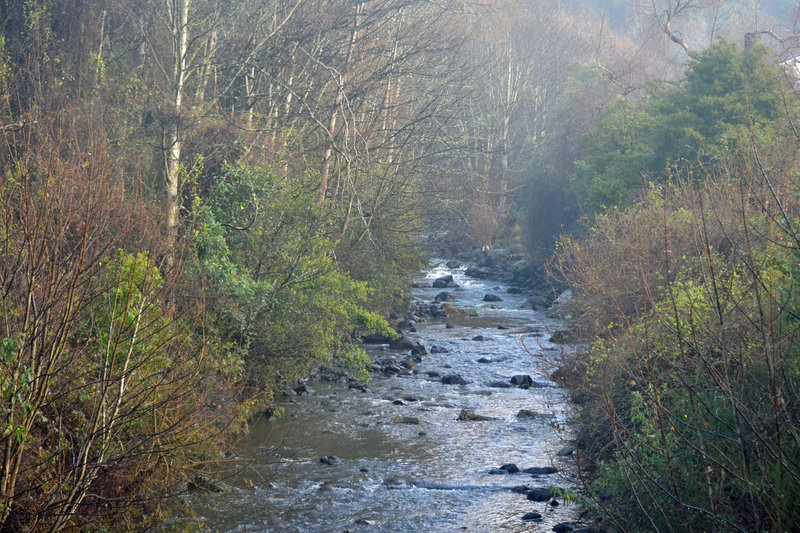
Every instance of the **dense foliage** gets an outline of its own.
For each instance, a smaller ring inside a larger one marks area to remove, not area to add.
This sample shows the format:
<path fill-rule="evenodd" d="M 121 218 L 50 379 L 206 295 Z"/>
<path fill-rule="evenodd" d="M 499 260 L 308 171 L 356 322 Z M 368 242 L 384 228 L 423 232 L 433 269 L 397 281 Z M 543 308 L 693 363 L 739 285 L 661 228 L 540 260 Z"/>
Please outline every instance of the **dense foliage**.
<path fill-rule="evenodd" d="M 797 103 L 759 51 L 741 53 L 722 42 L 691 65 L 684 83 L 640 107 L 616 102 L 585 139 L 593 156 L 582 161 L 583 170 L 595 169 L 593 187 L 607 186 L 616 207 L 596 217 L 581 238 L 563 239 L 552 266 L 555 275 L 576 289 L 577 326 L 590 346 L 574 363 L 576 396 L 581 402 L 579 443 L 592 507 L 626 530 L 696 530 L 785 531 L 797 529 L 800 520 L 795 503 L 800 485 L 798 407 L 800 400 L 798 313 L 798 202 L 797 137 L 775 131 L 789 131 Z M 628 171 L 675 160 L 659 183 L 644 179 L 645 190 L 627 179 Z M 611 142 L 619 148 L 608 159 L 601 155 Z M 639 196 L 626 204 L 623 196 Z"/>
<path fill-rule="evenodd" d="M 628 205 L 649 182 L 660 180 L 671 171 L 714 167 L 743 138 L 769 132 L 784 109 L 782 94 L 784 75 L 779 68 L 768 60 L 768 49 L 754 44 L 741 53 L 732 43 L 722 41 L 702 52 L 690 63 L 684 80 L 675 87 L 665 83 L 651 83 L 646 99 L 635 102 L 621 97 L 605 109 L 583 140 L 583 158 L 577 162 L 572 185 L 576 199 L 584 212 L 599 212 L 612 207 Z"/>

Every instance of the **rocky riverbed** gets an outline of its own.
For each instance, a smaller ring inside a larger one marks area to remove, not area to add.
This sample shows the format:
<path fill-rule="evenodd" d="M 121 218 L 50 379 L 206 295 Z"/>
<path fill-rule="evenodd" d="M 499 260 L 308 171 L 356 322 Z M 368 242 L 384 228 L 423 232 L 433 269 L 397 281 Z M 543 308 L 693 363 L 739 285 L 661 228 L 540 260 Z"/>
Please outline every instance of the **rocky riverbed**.
<path fill-rule="evenodd" d="M 310 531 L 329 532 L 498 531 L 511 532 L 579 530 L 587 525 L 576 521 L 578 509 L 566 504 L 553 488 L 568 487 L 573 461 L 568 443 L 570 410 L 565 392 L 549 379 L 565 347 L 549 340 L 562 324 L 546 317 L 540 297 L 491 277 L 497 273 L 453 261 L 438 265 L 416 280 L 412 310 L 400 322 L 405 339 L 388 344 L 372 338 L 366 346 L 374 360 L 369 384 L 364 387 L 331 370 L 299 386 L 282 403 L 284 417 L 257 419 L 240 452 L 249 465 L 233 474 L 222 492 L 197 491 L 188 502 L 197 514 L 193 525 L 212 531 Z"/>

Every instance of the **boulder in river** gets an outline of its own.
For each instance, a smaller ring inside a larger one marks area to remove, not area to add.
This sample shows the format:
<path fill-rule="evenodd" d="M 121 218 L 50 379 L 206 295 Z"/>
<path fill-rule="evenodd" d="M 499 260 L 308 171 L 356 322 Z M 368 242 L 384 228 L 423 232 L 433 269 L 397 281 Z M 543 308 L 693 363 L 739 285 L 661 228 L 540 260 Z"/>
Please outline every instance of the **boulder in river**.
<path fill-rule="evenodd" d="M 420 425 L 421 423 L 420 419 L 415 417 L 395 416 L 393 420 L 394 424 L 405 424 Z"/>
<path fill-rule="evenodd" d="M 491 276 L 491 271 L 483 267 L 473 266 L 466 269 L 465 273 L 467 276 L 479 279 L 485 279 Z"/>
<path fill-rule="evenodd" d="M 537 411 L 526 409 L 520 409 L 516 416 L 519 418 L 544 418 L 551 419 L 555 416 L 551 413 L 542 413 Z"/>
<path fill-rule="evenodd" d="M 436 279 L 432 284 L 432 288 L 457 288 L 460 286 L 454 282 L 453 276 L 449 274 Z"/>
<path fill-rule="evenodd" d="M 330 455 L 332 456 L 324 456 L 319 458 L 319 462 L 323 464 L 330 465 L 337 465 L 341 463 L 341 460 L 337 457 L 334 455 Z"/>
<path fill-rule="evenodd" d="M 549 308 L 551 304 L 549 300 L 542 296 L 535 295 L 530 297 L 525 301 L 521 307 L 524 309 L 531 309 L 537 311 L 545 311 Z"/>
<path fill-rule="evenodd" d="M 557 456 L 561 457 L 565 457 L 571 455 L 574 451 L 574 449 L 570 446 L 564 446 L 557 452 Z"/>
<path fill-rule="evenodd" d="M 457 420 L 462 421 L 488 421 L 493 420 L 492 418 L 487 416 L 479 415 L 469 410 L 463 409 L 457 418 Z"/>
<path fill-rule="evenodd" d="M 482 357 L 477 360 L 477 363 L 486 364 L 492 363 L 494 361 L 490 359 L 485 357 Z"/>
<path fill-rule="evenodd" d="M 456 269 L 461 267 L 461 263 L 459 261 L 452 259 L 453 260 L 448 260 L 445 264 L 446 267 L 450 269 Z"/>
<path fill-rule="evenodd" d="M 516 464 L 512 463 L 508 463 L 501 466 L 500 469 L 504 470 L 510 474 L 520 473 L 520 470 Z"/>
<path fill-rule="evenodd" d="M 417 363 L 413 358 L 409 357 L 401 361 L 401 365 L 405 368 L 409 370 L 411 370 L 415 368 Z"/>
<path fill-rule="evenodd" d="M 540 520 L 542 519 L 542 515 L 538 512 L 534 511 L 524 514 L 521 520 L 525 521 Z"/>
<path fill-rule="evenodd" d="M 423 356 L 428 355 L 428 352 L 424 345 L 418 342 L 413 344 L 413 346 L 411 350 L 412 355 L 416 355 Z"/>
<path fill-rule="evenodd" d="M 440 345 L 435 344 L 431 346 L 430 352 L 433 354 L 442 354 L 449 353 L 450 350 Z"/>
<path fill-rule="evenodd" d="M 437 302 L 449 302 L 454 300 L 454 298 L 450 292 L 443 291 L 438 294 L 434 299 Z"/>
<path fill-rule="evenodd" d="M 533 475 L 548 475 L 553 474 L 558 472 L 557 468 L 550 466 L 543 467 L 530 467 L 521 471 L 525 473 Z"/>
<path fill-rule="evenodd" d="M 510 380 L 510 384 L 517 387 L 525 389 L 530 388 L 534 383 L 533 379 L 528 375 L 514 375 Z"/>
<path fill-rule="evenodd" d="M 389 348 L 393 350 L 411 350 L 416 346 L 412 342 L 404 338 L 392 340 L 389 344 Z"/>
<path fill-rule="evenodd" d="M 474 341 L 478 341 L 481 342 L 487 340 L 487 339 L 485 336 L 481 335 L 476 335 L 470 340 Z"/>
<path fill-rule="evenodd" d="M 484 296 L 483 301 L 488 302 L 494 302 L 503 301 L 501 300 L 503 299 L 496 295 L 491 293 L 488 293 Z"/>
<path fill-rule="evenodd" d="M 467 380 L 460 375 L 456 374 L 450 374 L 442 377 L 441 379 L 441 383 L 449 385 L 465 385 L 469 383 Z"/>
<path fill-rule="evenodd" d="M 552 494 L 548 488 L 542 487 L 529 489 L 526 493 L 527 499 L 531 501 L 540 502 L 547 502 L 552 498 Z"/>

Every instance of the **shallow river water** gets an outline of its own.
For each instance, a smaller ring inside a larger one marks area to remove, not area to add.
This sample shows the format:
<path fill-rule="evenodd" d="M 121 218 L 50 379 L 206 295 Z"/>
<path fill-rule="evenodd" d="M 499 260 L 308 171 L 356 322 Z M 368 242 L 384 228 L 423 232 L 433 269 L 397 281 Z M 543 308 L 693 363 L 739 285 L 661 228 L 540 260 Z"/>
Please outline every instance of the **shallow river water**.
<path fill-rule="evenodd" d="M 452 293 L 454 306 L 477 310 L 477 316 L 454 319 L 428 319 L 405 336 L 426 346 L 429 353 L 408 375 L 373 374 L 366 392 L 350 389 L 344 383 L 308 382 L 312 394 L 288 398 L 282 405 L 286 415 L 279 420 L 258 419 L 240 451 L 250 464 L 227 481 L 231 484 L 220 494 L 193 494 L 190 502 L 196 514 L 194 528 L 210 531 L 273 532 L 406 532 L 493 531 L 512 532 L 549 531 L 557 523 L 574 519 L 577 510 L 561 502 L 556 506 L 530 501 L 510 488 L 522 485 L 533 487 L 569 485 L 562 473 L 539 476 L 528 474 L 489 474 L 490 470 L 512 462 L 520 468 L 553 466 L 565 473 L 571 468 L 571 460 L 557 455 L 568 435 L 569 408 L 564 391 L 548 380 L 561 349 L 547 341 L 560 324 L 535 311 L 520 309 L 526 296 L 508 294 L 505 284 L 465 277 L 462 269 L 433 268 L 417 281 L 429 283 L 444 274 L 453 274 L 459 289 L 415 289 L 414 297 L 428 303 L 443 290 Z M 488 386 L 520 374 L 530 375 L 539 385 L 528 389 Z M 394 356 L 399 362 L 409 355 L 380 345 L 367 347 L 376 360 Z M 436 375 L 458 374 L 470 382 L 463 385 L 444 385 Z M 463 408 L 493 419 L 486 421 L 457 421 Z M 540 521 L 522 521 L 522 516 L 534 510 L 544 515 Z M 503 300 L 489 304 L 483 301 L 486 293 L 498 294 Z M 420 424 L 396 423 L 395 416 L 419 419 Z M 541 415 L 523 419 L 516 415 L 523 408 Z M 433 344 L 445 349 L 448 353 L 430 353 Z M 331 465 L 320 462 L 320 457 L 336 456 Z"/>

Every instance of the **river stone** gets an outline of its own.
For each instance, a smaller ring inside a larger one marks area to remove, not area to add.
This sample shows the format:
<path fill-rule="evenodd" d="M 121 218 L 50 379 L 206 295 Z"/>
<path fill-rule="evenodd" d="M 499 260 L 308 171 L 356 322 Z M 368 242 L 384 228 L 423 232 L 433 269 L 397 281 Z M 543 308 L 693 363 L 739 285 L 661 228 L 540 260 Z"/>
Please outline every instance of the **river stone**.
<path fill-rule="evenodd" d="M 482 335 L 476 335 L 470 340 L 481 342 L 487 340 L 485 339 L 487 338 Z"/>
<path fill-rule="evenodd" d="M 411 350 L 412 355 L 416 355 L 423 356 L 428 355 L 428 352 L 424 345 L 418 342 L 416 343 L 415 343 Z M 421 358 L 420 361 L 421 363 Z"/>
<path fill-rule="evenodd" d="M 517 387 L 525 389 L 530 388 L 534 383 L 533 379 L 528 375 L 514 375 L 510 380 L 510 384 Z"/>
<path fill-rule="evenodd" d="M 484 279 L 490 276 L 491 272 L 485 268 L 476 266 L 472 266 L 465 270 L 465 275 L 476 278 L 480 279 Z"/>
<path fill-rule="evenodd" d="M 552 498 L 552 494 L 549 489 L 542 487 L 538 488 L 533 488 L 527 491 L 527 499 L 531 501 L 540 502 L 547 502 Z"/>
<path fill-rule="evenodd" d="M 574 449 L 570 446 L 565 446 L 557 452 L 557 456 L 563 457 L 571 455 L 574 451 Z"/>
<path fill-rule="evenodd" d="M 397 416 L 392 420 L 396 424 L 407 424 L 420 425 L 421 423 L 420 419 L 415 417 L 409 417 Z"/>
<path fill-rule="evenodd" d="M 494 362 L 490 359 L 485 357 L 482 357 L 476 361 L 479 362 L 477 363 L 486 364 Z"/>
<path fill-rule="evenodd" d="M 297 396 L 308 395 L 309 395 L 314 392 L 311 388 L 304 384 L 302 384 L 292 389 Z"/>
<path fill-rule="evenodd" d="M 449 274 L 436 279 L 432 284 L 432 288 L 458 288 L 458 285 L 454 281 L 453 276 Z"/>
<path fill-rule="evenodd" d="M 538 418 L 551 419 L 555 418 L 555 415 L 551 413 L 542 413 L 537 411 L 526 409 L 522 409 L 515 415 L 519 418 Z"/>
<path fill-rule="evenodd" d="M 444 354 L 449 353 L 450 350 L 442 346 L 435 344 L 431 346 L 430 352 L 433 354 Z"/>
<path fill-rule="evenodd" d="M 401 365 L 405 368 L 410 370 L 416 367 L 417 362 L 412 358 L 411 357 L 404 359 L 401 363 Z"/>
<path fill-rule="evenodd" d="M 468 410 L 462 410 L 456 420 L 463 421 L 488 421 L 493 419 L 489 417 L 477 414 Z"/>
<path fill-rule="evenodd" d="M 543 517 L 542 516 L 541 514 L 535 511 L 534 511 L 524 514 L 521 520 L 528 521 L 535 520 L 539 520 Z"/>
<path fill-rule="evenodd" d="M 550 466 L 543 467 L 530 467 L 521 471 L 525 473 L 533 475 L 548 475 L 553 474 L 558 472 L 557 468 Z"/>
<path fill-rule="evenodd" d="M 491 293 L 488 293 L 484 296 L 483 301 L 488 302 L 496 302 L 503 301 L 501 300 L 503 299 L 496 295 Z"/>
<path fill-rule="evenodd" d="M 459 261 L 453 259 L 446 261 L 445 265 L 447 268 L 454 269 L 460 268 L 461 264 Z"/>
<path fill-rule="evenodd" d="M 416 346 L 412 342 L 406 339 L 401 338 L 401 339 L 392 340 L 389 344 L 389 347 L 393 350 L 400 350 L 404 351 L 407 350 L 411 350 Z"/>
<path fill-rule="evenodd" d="M 556 533 L 566 533 L 574 531 L 575 527 L 579 527 L 579 523 L 575 522 L 563 522 L 553 526 L 552 530 Z"/>
<path fill-rule="evenodd" d="M 341 463 L 340 459 L 334 455 L 330 455 L 332 456 L 324 456 L 319 458 L 319 462 L 323 464 L 330 465 L 337 465 Z"/>
<path fill-rule="evenodd" d="M 426 374 L 428 377 L 435 378 L 440 378 L 441 376 L 442 375 L 438 372 L 434 371 L 427 371 Z"/>
<path fill-rule="evenodd" d="M 441 378 L 441 383 L 449 385 L 464 385 L 470 383 L 466 379 L 461 376 L 457 374 L 449 374 Z"/>
<path fill-rule="evenodd" d="M 437 302 L 449 302 L 454 300 L 454 298 L 451 293 L 447 292 L 441 292 L 433 299 Z"/>
<path fill-rule="evenodd" d="M 501 466 L 500 469 L 504 470 L 510 474 L 513 474 L 521 472 L 520 471 L 516 464 L 510 463 Z"/>
<path fill-rule="evenodd" d="M 393 400 L 392 403 L 394 405 L 406 405 L 406 404 L 403 400 L 399 399 L 395 399 L 397 400 Z"/>

